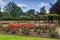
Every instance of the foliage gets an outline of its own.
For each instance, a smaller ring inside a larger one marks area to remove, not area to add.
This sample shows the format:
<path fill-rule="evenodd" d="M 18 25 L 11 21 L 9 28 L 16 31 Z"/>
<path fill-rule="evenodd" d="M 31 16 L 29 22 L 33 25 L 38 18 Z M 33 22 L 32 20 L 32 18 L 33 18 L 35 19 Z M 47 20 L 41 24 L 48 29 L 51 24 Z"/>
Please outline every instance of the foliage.
<path fill-rule="evenodd" d="M 52 6 L 50 9 L 50 13 L 54 14 L 57 13 L 55 14 L 60 14 L 60 0 L 56 0 L 58 1 L 53 5 Z"/>
<path fill-rule="evenodd" d="M 17 6 L 14 2 L 9 2 L 4 8 L 4 12 L 2 12 L 4 13 L 0 12 L 0 19 L 4 19 L 2 20 L 6 19 L 10 19 L 9 20 L 13 19 L 16 20 L 14 19 L 21 20 L 44 20 L 42 21 L 48 20 L 52 20 L 50 21 L 55 20 L 60 20 L 60 16 L 57 14 L 56 13 L 52 14 L 51 13 L 47 14 L 45 8 L 46 7 L 42 7 L 40 10 L 40 12 L 35 12 L 35 9 L 31 9 L 26 12 L 23 12 L 21 8 Z M 35 14 L 36 13 L 38 14 Z"/>
<path fill-rule="evenodd" d="M 45 6 L 40 9 L 40 14 L 45 14 L 46 13 Z"/>
<path fill-rule="evenodd" d="M 35 15 L 35 10 L 33 9 L 29 9 L 31 10 L 28 10 L 26 15 Z"/>
<path fill-rule="evenodd" d="M 22 32 L 24 35 L 28 35 L 29 33 L 29 28 L 22 28 Z"/>
<path fill-rule="evenodd" d="M 4 8 L 4 12 L 9 12 L 7 13 L 13 17 L 13 18 L 18 17 L 23 14 L 23 13 L 20 7 L 19 7 L 13 2 L 9 2 Z"/>

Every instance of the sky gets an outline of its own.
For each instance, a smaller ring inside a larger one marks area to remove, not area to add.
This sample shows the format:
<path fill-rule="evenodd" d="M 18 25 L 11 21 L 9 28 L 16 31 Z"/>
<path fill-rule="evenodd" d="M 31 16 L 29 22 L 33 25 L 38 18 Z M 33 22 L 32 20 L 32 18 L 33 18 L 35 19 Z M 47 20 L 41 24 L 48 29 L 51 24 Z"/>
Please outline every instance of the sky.
<path fill-rule="evenodd" d="M 9 2 L 13 1 L 17 6 L 21 7 L 24 12 L 28 11 L 26 10 L 35 9 L 36 11 L 40 11 L 41 8 L 45 6 L 45 10 L 46 10 L 48 14 L 50 7 L 51 9 L 51 4 L 50 6 L 49 2 L 53 4 L 57 1 L 55 0 L 0 0 L 1 10 L 2 12 L 5 5 L 6 6 Z"/>

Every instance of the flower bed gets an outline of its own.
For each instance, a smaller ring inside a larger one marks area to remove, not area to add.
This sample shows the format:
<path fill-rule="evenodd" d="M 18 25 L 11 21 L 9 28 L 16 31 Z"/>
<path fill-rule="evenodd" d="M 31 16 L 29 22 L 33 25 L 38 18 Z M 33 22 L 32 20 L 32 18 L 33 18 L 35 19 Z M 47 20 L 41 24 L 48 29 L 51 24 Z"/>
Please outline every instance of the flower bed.
<path fill-rule="evenodd" d="M 26 24 L 18 23 L 11 23 L 6 26 L 3 26 L 3 30 L 6 32 L 10 32 L 14 34 L 17 34 L 15 33 L 20 32 L 20 28 L 22 33 L 22 34 L 27 35 L 29 35 L 29 32 L 33 32 L 36 31 L 35 34 L 36 32 L 39 36 L 41 33 L 48 33 L 48 34 L 52 36 L 50 37 L 55 37 L 55 34 L 58 32 L 56 30 L 58 27 L 52 24 L 46 24 L 38 26 L 38 29 L 35 25 L 37 24 L 33 24 L 25 23 Z M 32 28 L 33 31 L 31 31 Z"/>

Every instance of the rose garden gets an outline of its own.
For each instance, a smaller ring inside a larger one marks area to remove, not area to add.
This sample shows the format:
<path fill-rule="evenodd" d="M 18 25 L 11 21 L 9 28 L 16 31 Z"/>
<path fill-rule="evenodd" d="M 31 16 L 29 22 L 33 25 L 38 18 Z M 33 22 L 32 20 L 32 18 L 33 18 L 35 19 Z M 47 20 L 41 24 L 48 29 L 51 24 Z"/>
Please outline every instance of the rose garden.
<path fill-rule="evenodd" d="M 6 35 L 7 33 L 7 35 L 20 36 L 25 36 L 29 37 L 27 36 L 33 37 L 46 38 L 55 38 L 53 39 L 57 38 L 55 39 L 60 39 L 60 0 L 58 0 L 54 3 L 56 4 L 50 3 L 50 0 L 49 0 L 48 4 L 52 7 L 49 8 L 49 12 L 47 12 L 48 7 L 46 10 L 46 6 L 40 7 L 39 9 L 41 10 L 37 11 L 34 9 L 30 9 L 25 12 L 22 10 L 27 8 L 23 6 L 23 8 L 17 5 L 14 0 L 13 1 L 11 0 L 8 4 L 7 2 L 7 6 L 6 4 L 3 8 L 1 7 L 0 8 L 0 34 Z M 1 6 L 3 5 L 0 5 L 0 7 Z M 41 4 L 43 4 L 42 2 Z M 32 4 L 31 6 L 33 6 Z M 45 4 L 44 3 L 44 5 L 45 5 Z M 25 6 L 26 6 L 26 5 L 25 4 Z M 2 10 L 3 9 L 3 12 Z M 17 39 L 17 38 L 16 37 L 16 39 Z M 28 39 L 29 39 L 29 38 L 28 37 Z M 20 39 L 19 38 L 19 40 L 20 40 Z M 26 40 L 26 39 L 25 38 L 25 40 Z M 38 40 L 39 40 L 39 39 L 38 38 Z"/>
<path fill-rule="evenodd" d="M 40 37 L 48 37 L 59 38 L 60 34 L 59 32 L 58 34 L 58 28 L 59 28 L 58 24 L 48 23 L 49 22 L 44 23 L 43 21 L 37 21 L 37 24 L 36 21 L 31 21 L 31 24 L 28 20 L 28 23 L 21 23 L 18 21 L 19 22 L 14 21 L 16 22 L 11 21 L 10 23 L 6 24 L 1 23 L 0 27 L 1 25 L 0 29 L 0 33 L 5 34 L 12 34 L 24 36 L 23 35 L 29 36 Z M 38 23 L 39 22 L 41 23 Z"/>

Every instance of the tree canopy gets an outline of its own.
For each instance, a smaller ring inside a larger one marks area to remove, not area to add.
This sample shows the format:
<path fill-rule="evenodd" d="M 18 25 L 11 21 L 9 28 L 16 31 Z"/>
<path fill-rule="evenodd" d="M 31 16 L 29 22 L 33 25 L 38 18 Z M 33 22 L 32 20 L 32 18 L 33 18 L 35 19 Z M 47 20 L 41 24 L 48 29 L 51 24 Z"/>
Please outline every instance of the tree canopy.
<path fill-rule="evenodd" d="M 18 17 L 23 14 L 23 12 L 21 8 L 17 6 L 14 2 L 10 2 L 4 7 L 4 11 L 9 13 L 9 15 L 10 15 L 14 18 Z"/>
<path fill-rule="evenodd" d="M 53 5 L 52 6 L 50 9 L 50 13 L 55 14 L 53 13 L 60 14 L 60 0 L 56 0 L 58 1 Z"/>
<path fill-rule="evenodd" d="M 50 13 L 48 14 L 46 13 L 45 6 L 43 7 L 39 10 L 41 12 L 36 11 L 38 12 L 35 11 L 35 9 L 31 9 L 26 11 L 27 12 L 23 12 L 22 8 L 17 6 L 14 2 L 9 2 L 4 8 L 4 12 L 1 12 L 0 10 L 0 16 L 1 18 L 12 19 L 10 18 L 14 19 L 25 20 L 48 20 L 48 16 L 49 17 L 51 17 L 49 20 L 52 19 L 53 16 L 53 20 L 55 16 L 56 18 L 55 19 L 60 15 L 58 15 L 60 12 L 60 0 L 59 0 L 53 5 L 52 6 L 50 9 Z M 35 14 L 36 12 L 38 14 Z"/>

